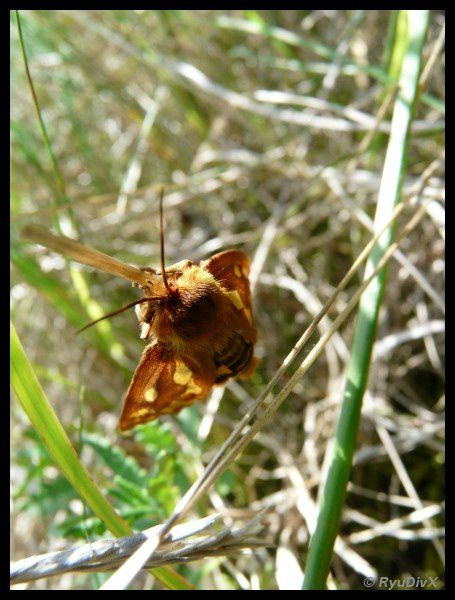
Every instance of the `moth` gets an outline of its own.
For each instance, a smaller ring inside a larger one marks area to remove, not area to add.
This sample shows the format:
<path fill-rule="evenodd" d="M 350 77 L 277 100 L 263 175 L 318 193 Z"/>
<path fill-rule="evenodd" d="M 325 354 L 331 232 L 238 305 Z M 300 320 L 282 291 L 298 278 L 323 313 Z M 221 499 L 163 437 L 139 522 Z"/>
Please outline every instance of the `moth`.
<path fill-rule="evenodd" d="M 165 269 L 162 198 L 161 194 L 160 214 L 161 269 L 144 268 L 139 273 L 133 268 L 94 250 L 88 249 L 71 240 L 47 234 L 45 242 L 37 227 L 29 227 L 26 237 L 55 249 L 74 259 L 129 279 L 142 290 L 144 297 L 87 325 L 81 331 L 103 319 L 119 313 L 135 305 L 136 312 L 141 328 L 140 337 L 148 342 L 127 391 L 119 424 L 121 430 L 127 430 L 167 414 L 174 414 L 198 401 L 204 400 L 215 385 L 222 384 L 232 377 L 249 376 L 254 370 L 258 359 L 253 355 L 257 334 L 253 315 L 249 279 L 250 262 L 246 254 L 238 250 L 226 250 L 198 263 L 186 259 Z M 66 248 L 62 248 L 62 240 L 66 240 Z M 81 256 L 81 247 L 86 254 Z"/>
<path fill-rule="evenodd" d="M 250 374 L 254 367 L 253 349 L 257 336 L 252 313 L 248 275 L 249 271 L 249 260 L 243 252 L 235 250 L 227 250 L 197 264 L 186 259 L 158 273 L 151 269 L 147 270 L 147 284 L 142 288 L 146 298 L 152 298 L 135 309 L 141 325 L 141 338 L 151 342 L 145 349 L 127 392 L 120 420 L 120 429 L 126 430 L 165 414 L 173 414 L 199 400 L 205 399 L 214 385 L 223 383 L 231 377 Z"/>

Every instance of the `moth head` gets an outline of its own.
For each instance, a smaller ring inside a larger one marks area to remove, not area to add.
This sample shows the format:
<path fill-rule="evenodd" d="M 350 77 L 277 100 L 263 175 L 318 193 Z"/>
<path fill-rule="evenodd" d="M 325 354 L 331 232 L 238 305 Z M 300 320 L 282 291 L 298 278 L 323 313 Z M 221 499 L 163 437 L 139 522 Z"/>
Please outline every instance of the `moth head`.
<path fill-rule="evenodd" d="M 147 272 L 147 277 L 146 284 L 141 286 L 144 296 L 142 302 L 137 304 L 135 308 L 135 312 L 142 327 L 141 338 L 146 339 L 149 337 L 152 325 L 157 315 L 168 307 L 170 303 L 178 294 L 178 286 L 175 284 L 174 277 L 169 277 L 167 274 L 163 277 L 162 273 L 158 272 L 155 269 L 149 268 L 142 269 Z"/>

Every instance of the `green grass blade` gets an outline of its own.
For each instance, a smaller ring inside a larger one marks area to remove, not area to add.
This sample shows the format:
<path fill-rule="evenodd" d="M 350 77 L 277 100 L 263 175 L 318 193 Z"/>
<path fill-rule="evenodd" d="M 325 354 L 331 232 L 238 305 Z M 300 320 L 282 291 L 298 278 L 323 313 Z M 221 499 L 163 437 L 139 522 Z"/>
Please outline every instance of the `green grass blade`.
<path fill-rule="evenodd" d="M 401 70 L 403 60 L 407 49 L 408 29 L 408 20 L 404 11 L 398 11 L 397 18 L 391 20 L 395 21 L 395 32 L 394 41 L 388 66 L 388 71 L 394 81 L 398 80 Z"/>
<path fill-rule="evenodd" d="M 387 36 L 382 61 L 382 65 L 385 71 L 389 72 L 389 70 L 395 45 L 395 41 L 397 33 L 397 25 L 399 10 L 392 10 L 389 19 Z"/>
<path fill-rule="evenodd" d="M 42 388 L 26 355 L 12 323 L 10 323 L 10 356 L 11 382 L 20 403 L 43 442 L 68 480 L 83 500 L 115 536 L 124 536 L 132 533 L 131 528 L 115 511 L 103 495 L 79 459 L 65 431 L 48 401 Z M 191 585 L 169 567 L 163 567 L 152 570 L 152 574 L 171 589 L 190 589 Z"/>
<path fill-rule="evenodd" d="M 90 476 L 80 462 L 68 437 L 48 401 L 40 385 L 24 351 L 12 322 L 10 326 L 11 346 L 11 377 L 12 385 L 21 404 L 27 415 L 46 446 L 70 482 L 80 495 L 115 535 L 124 535 L 128 528 L 127 524 L 118 516 L 93 482 Z"/>
<path fill-rule="evenodd" d="M 320 512 L 315 532 L 311 540 L 305 573 L 303 589 L 321 589 L 325 587 L 340 521 L 342 508 L 349 478 L 360 416 L 362 398 L 366 387 L 378 314 L 385 286 L 386 272 L 385 268 L 371 283 L 361 298 L 351 357 L 331 462 L 321 498 Z M 408 19 L 408 40 L 400 76 L 400 92 L 395 102 L 390 135 L 378 199 L 375 222 L 376 231 L 390 218 L 390 214 L 400 198 L 405 165 L 407 137 L 418 87 L 423 45 L 428 25 L 429 11 L 403 11 L 401 16 Z M 373 270 L 391 243 L 394 229 L 388 228 L 373 249 L 365 271 L 365 278 Z"/>

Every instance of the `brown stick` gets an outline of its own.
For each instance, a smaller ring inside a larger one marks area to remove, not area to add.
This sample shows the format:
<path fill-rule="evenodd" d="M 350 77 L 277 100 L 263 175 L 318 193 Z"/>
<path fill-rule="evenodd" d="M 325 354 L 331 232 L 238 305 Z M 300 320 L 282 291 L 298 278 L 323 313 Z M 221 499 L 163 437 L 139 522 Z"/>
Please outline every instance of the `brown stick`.
<path fill-rule="evenodd" d="M 79 243 L 67 237 L 54 235 L 44 228 L 37 225 L 28 225 L 21 232 L 22 237 L 28 240 L 46 247 L 75 261 L 116 276 L 118 276 L 143 286 L 147 284 L 147 277 L 146 273 L 125 263 L 96 250 Z"/>

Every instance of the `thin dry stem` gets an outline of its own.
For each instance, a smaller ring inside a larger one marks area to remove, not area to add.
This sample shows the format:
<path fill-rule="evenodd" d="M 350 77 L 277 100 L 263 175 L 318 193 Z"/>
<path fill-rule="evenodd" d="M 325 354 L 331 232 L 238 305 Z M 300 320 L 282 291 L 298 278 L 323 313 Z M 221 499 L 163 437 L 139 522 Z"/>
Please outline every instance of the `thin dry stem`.
<path fill-rule="evenodd" d="M 94 268 L 101 271 L 120 277 L 144 287 L 147 282 L 147 278 L 144 272 L 121 261 L 66 237 L 53 234 L 41 226 L 35 225 L 29 225 L 22 229 L 22 236 L 29 241 L 39 244 L 53 250 L 58 253 L 77 262 Z"/>

